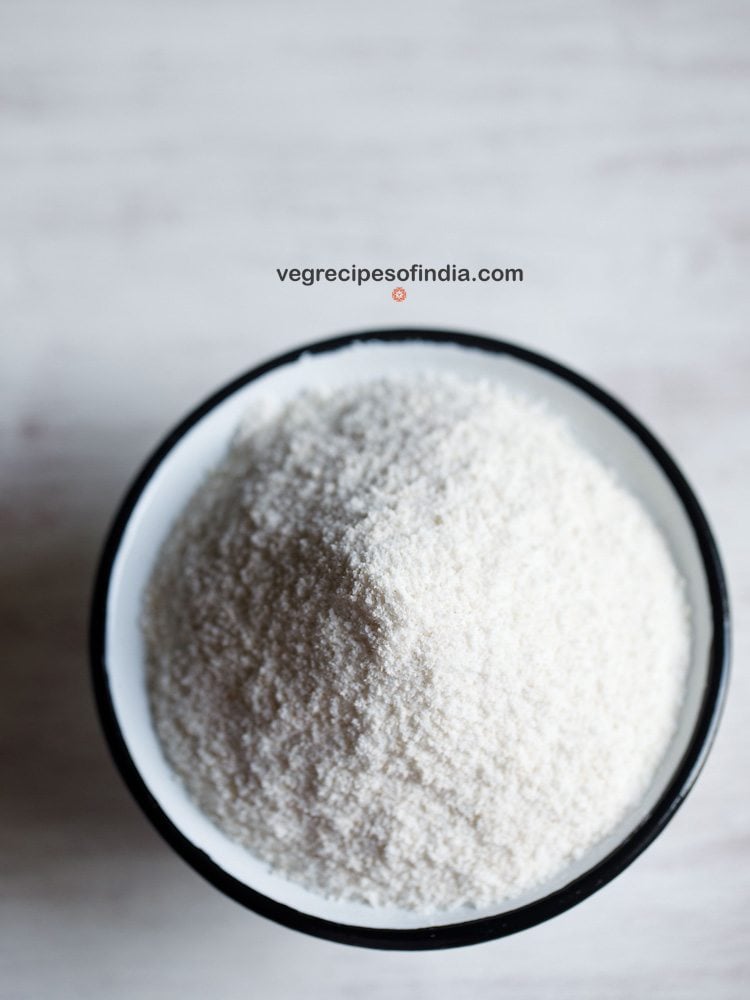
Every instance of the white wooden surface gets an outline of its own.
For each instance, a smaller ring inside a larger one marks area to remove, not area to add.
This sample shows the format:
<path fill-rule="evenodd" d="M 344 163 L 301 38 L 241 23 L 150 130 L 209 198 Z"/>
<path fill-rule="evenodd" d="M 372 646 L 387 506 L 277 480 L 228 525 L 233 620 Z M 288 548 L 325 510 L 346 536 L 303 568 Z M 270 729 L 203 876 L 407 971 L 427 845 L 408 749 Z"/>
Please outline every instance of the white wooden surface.
<path fill-rule="evenodd" d="M 5 998 L 310 998 L 522 998 L 745 997 L 750 984 L 750 866 L 748 614 L 750 607 L 750 348 L 747 279 L 750 250 L 750 6 L 740 1 L 451 3 L 127 2 L 0 0 L 0 527 L 2 903 L 0 995 Z M 370 953 L 307 939 L 248 914 L 200 880 L 164 845 L 131 801 L 104 750 L 89 695 L 85 646 L 86 607 L 97 551 L 113 507 L 138 463 L 169 425 L 214 386 L 262 358 L 299 342 L 347 329 L 395 323 L 448 325 L 496 333 L 548 351 L 603 382 L 653 425 L 690 475 L 714 522 L 730 574 L 736 627 L 734 680 L 720 737 L 699 785 L 664 835 L 633 868 L 584 905 L 533 931 L 477 948 L 431 955 Z M 279 285 L 275 267 L 352 262 L 523 266 L 523 286 L 411 286 L 407 303 L 393 303 L 387 286 L 306 288 Z"/>

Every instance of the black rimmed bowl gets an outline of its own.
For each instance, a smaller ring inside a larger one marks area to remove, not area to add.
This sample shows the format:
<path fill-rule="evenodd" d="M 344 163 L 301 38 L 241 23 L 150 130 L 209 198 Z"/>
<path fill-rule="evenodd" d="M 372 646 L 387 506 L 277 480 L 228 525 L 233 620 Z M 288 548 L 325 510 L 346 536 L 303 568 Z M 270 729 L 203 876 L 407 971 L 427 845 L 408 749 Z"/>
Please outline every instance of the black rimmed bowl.
<path fill-rule="evenodd" d="M 729 624 L 727 596 L 721 564 L 707 521 L 691 489 L 670 456 L 642 424 L 603 390 L 548 358 L 508 343 L 466 334 L 428 330 L 397 330 L 361 333 L 318 342 L 279 357 L 238 377 L 199 406 L 169 434 L 139 473 L 119 509 L 104 548 L 94 591 L 90 638 L 95 694 L 108 743 L 121 773 L 141 807 L 172 847 L 195 869 L 224 893 L 256 912 L 297 930 L 344 943 L 390 949 L 432 949 L 477 943 L 523 930 L 566 910 L 599 889 L 629 865 L 662 830 L 685 798 L 706 758 L 717 725 L 727 680 Z M 483 375 L 542 400 L 565 419 L 579 441 L 603 460 L 641 501 L 663 533 L 685 583 L 692 623 L 692 650 L 685 697 L 675 735 L 649 789 L 610 835 L 550 880 L 519 897 L 493 907 L 444 911 L 427 915 L 325 899 L 277 875 L 217 829 L 188 798 L 163 757 L 151 722 L 144 679 L 144 652 L 139 623 L 142 595 L 160 545 L 174 520 L 209 469 L 221 459 L 246 407 L 262 398 L 289 399 L 304 387 L 349 385 L 374 376 L 427 370 L 448 371 L 471 378 Z"/>

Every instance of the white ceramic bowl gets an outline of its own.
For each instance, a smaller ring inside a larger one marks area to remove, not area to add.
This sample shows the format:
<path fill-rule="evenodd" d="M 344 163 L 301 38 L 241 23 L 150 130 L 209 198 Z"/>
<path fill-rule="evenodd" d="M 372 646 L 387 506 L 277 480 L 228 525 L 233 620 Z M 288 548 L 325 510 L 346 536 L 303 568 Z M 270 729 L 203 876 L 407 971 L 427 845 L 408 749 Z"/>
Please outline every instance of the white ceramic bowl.
<path fill-rule="evenodd" d="M 314 344 L 276 359 L 236 379 L 197 408 L 166 438 L 136 478 L 117 515 L 102 556 L 93 602 L 91 645 L 95 689 L 106 736 L 122 774 L 141 806 L 173 847 L 218 888 L 250 908 L 291 927 L 343 942 L 387 948 L 434 948 L 473 943 L 521 930 L 559 913 L 595 891 L 626 867 L 660 832 L 681 803 L 705 760 L 718 720 L 728 672 L 728 605 L 719 557 L 703 513 L 680 471 L 650 433 L 623 407 L 594 385 L 554 362 L 513 345 L 475 336 L 428 330 L 361 333 Z M 676 734 L 648 792 L 611 835 L 547 883 L 503 905 L 478 910 L 458 909 L 429 916 L 326 899 L 267 871 L 267 867 L 219 831 L 188 798 L 163 758 L 151 721 L 144 680 L 144 649 L 139 627 L 140 600 L 157 552 L 174 520 L 209 469 L 222 457 L 247 405 L 261 397 L 289 398 L 306 386 L 347 384 L 379 375 L 444 369 L 465 376 L 491 378 L 545 400 L 566 419 L 579 441 L 611 467 L 642 502 L 664 534 L 687 587 L 693 630 L 687 693 Z"/>

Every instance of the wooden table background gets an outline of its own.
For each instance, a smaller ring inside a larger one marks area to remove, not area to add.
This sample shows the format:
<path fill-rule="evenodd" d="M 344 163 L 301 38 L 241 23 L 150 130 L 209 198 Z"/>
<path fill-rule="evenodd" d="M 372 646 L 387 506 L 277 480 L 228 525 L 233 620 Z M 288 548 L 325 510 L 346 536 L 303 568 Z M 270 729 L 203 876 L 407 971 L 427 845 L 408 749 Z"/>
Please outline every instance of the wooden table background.
<path fill-rule="evenodd" d="M 750 341 L 748 330 L 750 239 L 750 4 L 739 2 L 435 2 L 431 3 L 147 2 L 0 0 L 0 713 L 1 996 L 5 998 L 303 998 L 307 1000 L 429 998 L 730 998 L 750 995 L 750 862 L 748 616 L 750 608 Z M 87 604 L 98 547 L 115 504 L 140 460 L 176 418 L 219 383 L 280 349 L 336 331 L 390 324 L 436 324 L 489 332 L 540 348 L 599 380 L 649 422 L 682 463 L 712 517 L 729 571 L 736 628 L 734 679 L 718 742 L 698 786 L 667 831 L 636 865 L 587 903 L 540 928 L 489 945 L 438 954 L 379 954 L 318 942 L 254 917 L 199 880 L 158 838 L 130 799 L 105 752 L 90 698 L 85 648 Z M 523 285 L 409 285 L 406 303 L 393 303 L 388 286 L 281 286 L 273 269 L 304 264 L 523 266 Z"/>

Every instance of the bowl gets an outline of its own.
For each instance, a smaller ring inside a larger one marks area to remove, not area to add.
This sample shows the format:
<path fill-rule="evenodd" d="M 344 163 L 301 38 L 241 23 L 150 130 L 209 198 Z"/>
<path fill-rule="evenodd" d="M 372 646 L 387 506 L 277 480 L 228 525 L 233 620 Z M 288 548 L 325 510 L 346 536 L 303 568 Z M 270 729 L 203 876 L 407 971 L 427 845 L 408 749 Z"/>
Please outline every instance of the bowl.
<path fill-rule="evenodd" d="M 236 378 L 197 407 L 165 438 L 136 477 L 116 515 L 103 551 L 93 597 L 90 640 L 95 695 L 106 738 L 119 770 L 142 809 L 173 848 L 199 873 L 237 902 L 288 927 L 339 942 L 388 949 L 430 949 L 472 944 L 527 929 L 581 902 L 627 867 L 666 826 L 693 784 L 705 760 L 717 726 L 727 682 L 729 625 L 727 594 L 720 559 L 705 516 L 681 472 L 658 441 L 627 409 L 594 384 L 554 361 L 513 344 L 467 334 L 429 330 L 394 330 L 359 333 L 314 343 L 274 359 Z M 142 595 L 157 552 L 173 521 L 207 472 L 220 460 L 247 405 L 263 397 L 292 398 L 300 389 L 317 385 L 337 386 L 376 376 L 443 369 L 468 377 L 483 376 L 547 401 L 568 423 L 578 440 L 618 474 L 620 480 L 638 497 L 662 532 L 684 581 L 692 619 L 692 648 L 685 696 L 676 731 L 650 787 L 612 833 L 552 879 L 517 898 L 489 908 L 444 910 L 428 915 L 326 899 L 279 876 L 216 828 L 188 797 L 164 759 L 151 722 L 144 678 L 144 651 L 139 622 Z"/>

